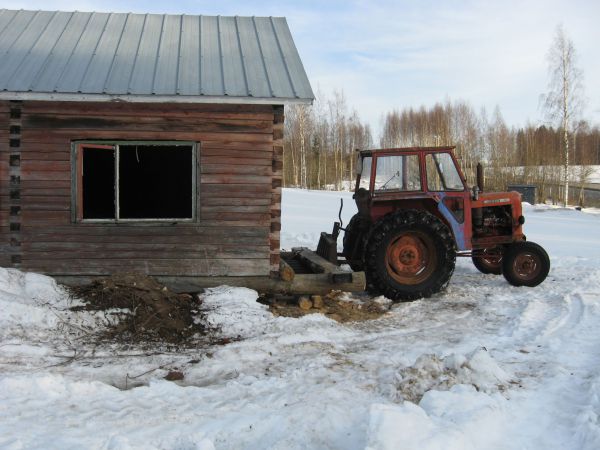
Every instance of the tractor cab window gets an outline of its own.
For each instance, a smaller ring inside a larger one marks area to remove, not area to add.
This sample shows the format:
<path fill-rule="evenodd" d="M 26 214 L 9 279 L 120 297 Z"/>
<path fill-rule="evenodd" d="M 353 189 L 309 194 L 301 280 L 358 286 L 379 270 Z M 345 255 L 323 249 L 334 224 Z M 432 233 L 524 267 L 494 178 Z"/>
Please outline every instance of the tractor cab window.
<path fill-rule="evenodd" d="M 368 156 L 369 157 L 359 158 L 357 167 L 357 171 L 360 176 L 360 181 L 359 188 L 363 188 L 369 190 L 370 186 L 371 173 L 372 161 L 372 157 Z"/>
<path fill-rule="evenodd" d="M 399 191 L 417 191 L 422 190 L 418 155 L 395 155 L 391 156 L 382 156 L 377 158 L 377 163 L 375 185 L 375 191 L 388 191 L 392 190 Z"/>
<path fill-rule="evenodd" d="M 426 155 L 427 181 L 429 191 L 460 191 L 464 190 L 464 186 L 450 153 L 431 153 Z"/>

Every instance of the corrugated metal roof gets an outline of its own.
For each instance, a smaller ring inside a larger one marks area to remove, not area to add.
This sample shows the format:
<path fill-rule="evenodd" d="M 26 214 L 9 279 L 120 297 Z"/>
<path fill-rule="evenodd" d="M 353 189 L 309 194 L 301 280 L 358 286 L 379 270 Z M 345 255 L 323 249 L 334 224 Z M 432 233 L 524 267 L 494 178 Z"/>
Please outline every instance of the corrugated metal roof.
<path fill-rule="evenodd" d="M 211 101 L 277 103 L 288 101 L 313 101 L 314 95 L 284 17 L 240 17 L 81 12 L 19 11 L 0 9 L 0 98 L 35 98 L 74 99 L 79 97 L 93 99 L 121 99 L 130 101 Z"/>

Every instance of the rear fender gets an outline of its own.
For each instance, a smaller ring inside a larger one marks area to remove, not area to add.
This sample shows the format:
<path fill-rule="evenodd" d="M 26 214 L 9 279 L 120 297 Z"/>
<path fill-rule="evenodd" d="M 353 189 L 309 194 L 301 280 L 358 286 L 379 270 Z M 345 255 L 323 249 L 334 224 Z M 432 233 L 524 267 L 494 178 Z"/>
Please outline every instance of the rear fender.
<path fill-rule="evenodd" d="M 465 225 L 470 219 L 469 211 L 467 210 L 469 206 L 466 200 L 464 205 L 465 209 L 465 219 L 463 223 L 459 223 L 442 200 L 448 195 L 443 192 L 437 192 L 427 196 L 420 195 L 402 200 L 373 203 L 371 207 L 371 215 L 373 223 L 375 223 L 387 214 L 398 209 L 410 209 L 425 210 L 437 217 L 448 226 L 455 239 L 458 250 L 466 250 L 471 248 L 466 246 L 468 241 L 465 231 Z M 464 197 L 461 195 L 456 195 L 456 197 Z"/>

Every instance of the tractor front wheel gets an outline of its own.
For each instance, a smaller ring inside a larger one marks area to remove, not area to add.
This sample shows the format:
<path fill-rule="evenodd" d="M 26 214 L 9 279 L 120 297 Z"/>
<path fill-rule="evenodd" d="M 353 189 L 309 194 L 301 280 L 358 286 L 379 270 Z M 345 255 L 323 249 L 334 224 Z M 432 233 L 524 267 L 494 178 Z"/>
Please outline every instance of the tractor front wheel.
<path fill-rule="evenodd" d="M 473 254 L 472 261 L 474 265 L 481 273 L 498 275 L 502 274 L 502 254 L 503 252 L 501 248 L 496 248 L 494 249 L 483 249 Z"/>
<path fill-rule="evenodd" d="M 504 254 L 502 263 L 504 276 L 509 283 L 515 286 L 524 286 L 533 287 L 538 285 L 543 282 L 549 273 L 550 265 L 549 257 L 545 250 L 539 245 L 535 243 L 526 241 L 520 241 L 512 244 L 507 248 Z"/>
<path fill-rule="evenodd" d="M 446 286 L 454 270 L 456 255 L 454 241 L 447 226 L 430 213 L 418 210 L 400 210 L 389 214 L 379 221 L 370 234 L 365 255 L 365 268 L 368 284 L 371 290 L 382 293 L 387 297 L 395 301 L 407 301 L 430 296 Z"/>

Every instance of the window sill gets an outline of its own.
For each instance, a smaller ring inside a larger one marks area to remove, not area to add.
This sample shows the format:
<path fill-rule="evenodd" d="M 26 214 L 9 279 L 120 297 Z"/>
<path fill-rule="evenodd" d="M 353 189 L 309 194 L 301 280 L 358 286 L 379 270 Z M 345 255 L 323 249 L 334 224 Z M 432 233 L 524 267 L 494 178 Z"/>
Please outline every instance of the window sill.
<path fill-rule="evenodd" d="M 139 225 L 143 224 L 168 225 L 175 225 L 179 223 L 194 223 L 198 221 L 194 218 L 185 218 L 181 219 L 173 218 L 168 219 L 117 219 L 119 220 L 111 219 L 80 219 L 75 222 L 76 224 L 87 225 Z"/>

